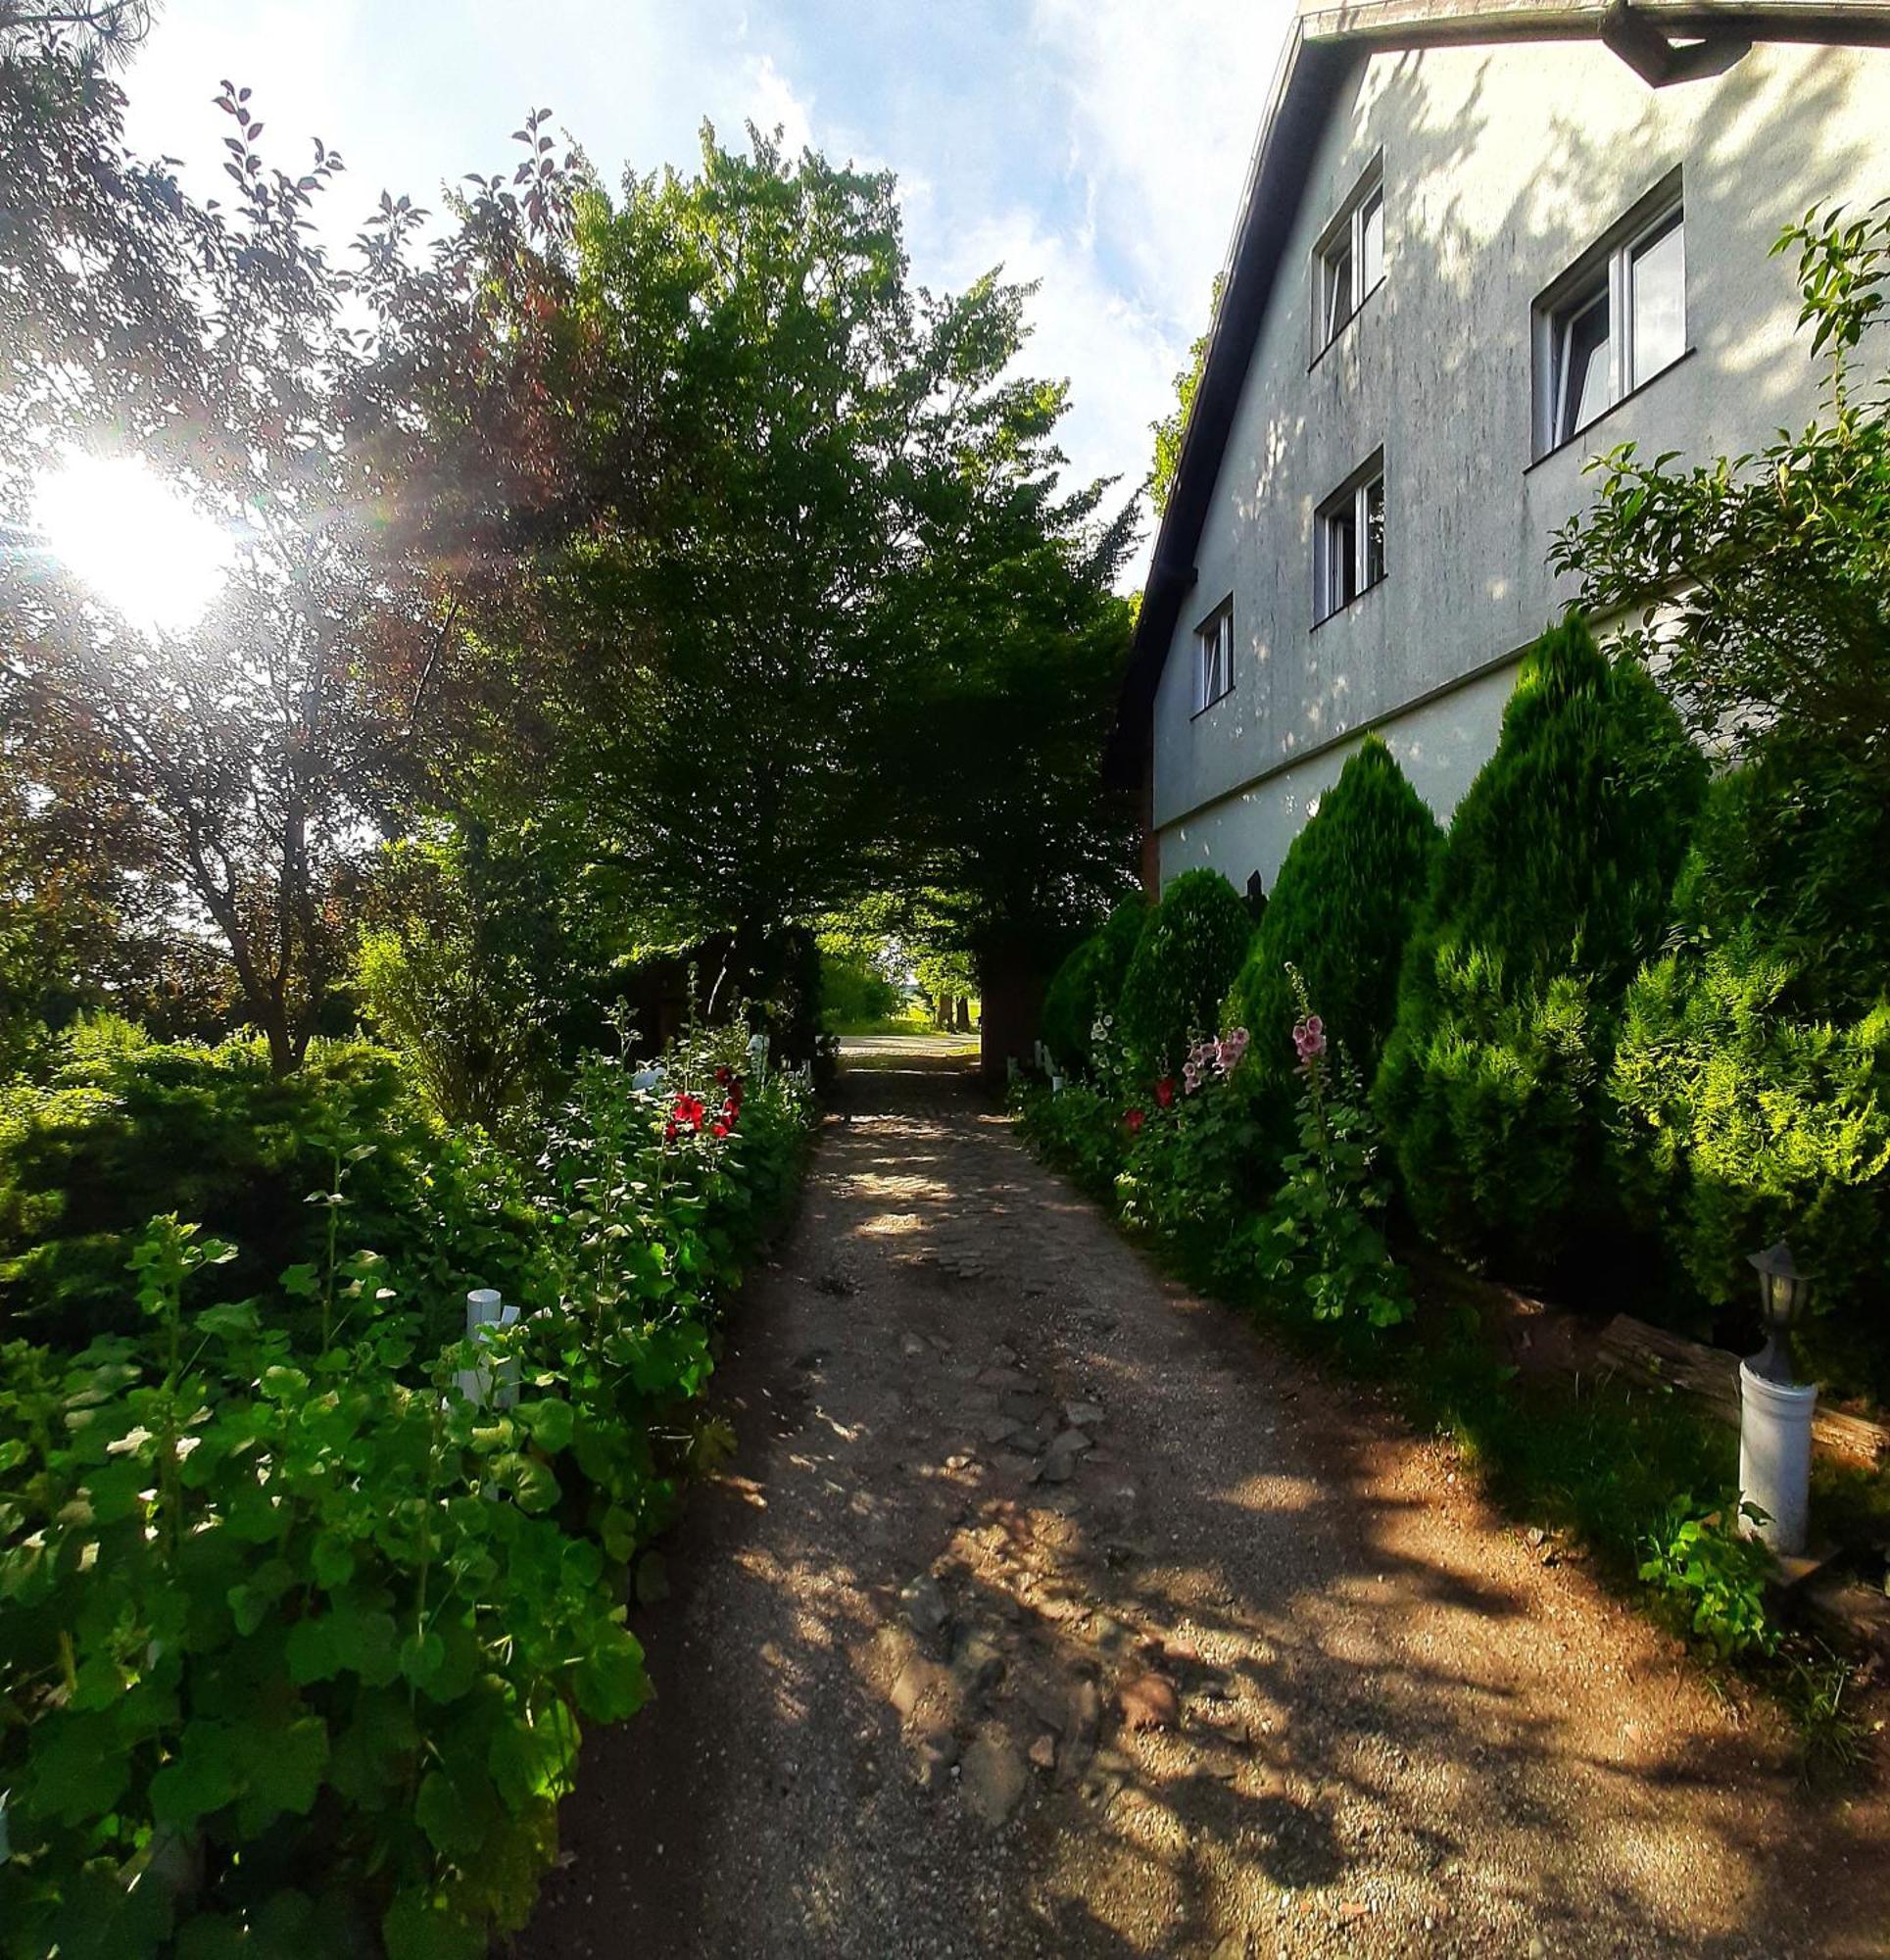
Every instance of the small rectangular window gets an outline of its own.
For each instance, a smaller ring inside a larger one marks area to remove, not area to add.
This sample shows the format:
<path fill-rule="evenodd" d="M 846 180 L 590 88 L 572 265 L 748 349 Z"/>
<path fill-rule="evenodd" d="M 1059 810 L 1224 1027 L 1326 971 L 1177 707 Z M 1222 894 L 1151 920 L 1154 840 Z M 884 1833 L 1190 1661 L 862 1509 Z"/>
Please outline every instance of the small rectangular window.
<path fill-rule="evenodd" d="M 1537 448 L 1540 455 L 1573 439 L 1623 397 L 1677 361 L 1686 351 L 1684 232 L 1682 207 L 1672 198 L 1662 198 L 1649 216 L 1646 206 L 1553 289 L 1537 308 Z"/>
<path fill-rule="evenodd" d="M 1202 711 L 1230 692 L 1233 684 L 1232 600 L 1230 596 L 1195 630 L 1195 712 Z"/>
<path fill-rule="evenodd" d="M 1381 163 L 1376 162 L 1322 236 L 1315 253 L 1314 292 L 1315 304 L 1314 334 L 1316 353 L 1334 339 L 1384 277 L 1384 219 Z"/>
<path fill-rule="evenodd" d="M 1381 455 L 1375 458 L 1316 512 L 1314 542 L 1315 622 L 1323 621 L 1349 605 L 1386 575 L 1384 477 Z"/>

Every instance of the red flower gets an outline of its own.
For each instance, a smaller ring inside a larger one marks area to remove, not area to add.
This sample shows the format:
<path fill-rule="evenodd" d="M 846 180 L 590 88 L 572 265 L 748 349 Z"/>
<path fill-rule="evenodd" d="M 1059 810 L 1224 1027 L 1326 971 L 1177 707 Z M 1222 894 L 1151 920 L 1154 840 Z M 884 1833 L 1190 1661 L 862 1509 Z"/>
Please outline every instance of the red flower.
<path fill-rule="evenodd" d="M 673 1120 L 666 1123 L 664 1131 L 665 1142 L 675 1142 L 680 1134 L 677 1123 Z"/>
<path fill-rule="evenodd" d="M 691 1129 L 700 1130 L 706 1111 L 703 1102 L 685 1091 L 676 1097 L 673 1111 L 673 1121 L 688 1125 Z"/>
<path fill-rule="evenodd" d="M 720 1113 L 723 1122 L 732 1127 L 740 1115 L 740 1104 L 737 1099 L 731 1098 L 723 1103 Z"/>
<path fill-rule="evenodd" d="M 1166 1108 L 1172 1105 L 1175 1096 L 1175 1083 L 1173 1077 L 1164 1077 L 1154 1085 L 1154 1095 L 1159 1107 Z"/>
<path fill-rule="evenodd" d="M 730 1126 L 726 1121 L 718 1121 L 711 1125 L 711 1135 L 718 1140 L 728 1137 Z"/>
<path fill-rule="evenodd" d="M 714 1072 L 714 1081 L 719 1086 L 727 1087 L 733 1079 L 733 1071 L 727 1064 L 717 1066 Z"/>
<path fill-rule="evenodd" d="M 1146 1120 L 1145 1111 L 1139 1107 L 1132 1107 L 1125 1115 L 1125 1124 L 1132 1135 L 1139 1133 Z"/>

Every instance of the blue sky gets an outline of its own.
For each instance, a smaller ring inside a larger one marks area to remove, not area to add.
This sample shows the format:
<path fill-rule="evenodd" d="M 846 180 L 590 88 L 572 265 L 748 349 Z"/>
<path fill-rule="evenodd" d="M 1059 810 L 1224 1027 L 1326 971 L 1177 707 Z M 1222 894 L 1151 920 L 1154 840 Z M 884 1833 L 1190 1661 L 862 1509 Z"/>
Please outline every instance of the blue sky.
<path fill-rule="evenodd" d="M 509 162 L 508 137 L 529 106 L 548 106 L 610 182 L 625 169 L 692 164 L 704 117 L 731 142 L 750 119 L 829 153 L 897 172 L 916 276 L 938 289 L 955 288 L 999 262 L 1010 278 L 1041 280 L 1027 368 L 1073 384 L 1066 442 L 1076 473 L 1139 480 L 1149 462 L 1148 422 L 1165 408 L 1223 257 L 1291 0 L 697 0 L 686 6 L 616 0 L 168 0 L 126 81 L 133 145 L 182 158 L 189 182 L 214 195 L 222 130 L 210 99 L 222 76 L 253 88 L 269 154 L 293 165 L 311 134 L 341 150 L 349 168 L 333 206 L 347 232 L 386 187 L 432 204 L 442 180 Z"/>

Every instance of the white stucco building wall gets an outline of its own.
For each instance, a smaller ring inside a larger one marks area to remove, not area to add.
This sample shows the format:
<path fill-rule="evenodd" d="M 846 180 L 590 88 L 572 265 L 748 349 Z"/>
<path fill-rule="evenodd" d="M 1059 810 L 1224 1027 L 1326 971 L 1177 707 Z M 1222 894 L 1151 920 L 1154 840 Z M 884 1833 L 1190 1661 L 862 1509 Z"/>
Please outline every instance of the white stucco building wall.
<path fill-rule="evenodd" d="M 1238 402 L 1154 696 L 1151 809 L 1163 878 L 1208 863 L 1241 886 L 1256 867 L 1270 887 L 1293 835 L 1366 729 L 1378 729 L 1439 817 L 1446 816 L 1493 747 L 1518 656 L 1572 596 L 1546 569 L 1551 534 L 1593 496 L 1583 463 L 1623 442 L 1702 459 L 1755 449 L 1815 414 L 1817 379 L 1796 320 L 1795 262 L 1769 255 L 1779 231 L 1817 201 L 1866 206 L 1890 190 L 1890 49 L 1760 44 L 1720 75 L 1654 89 L 1597 41 L 1361 53 L 1326 121 Z M 1538 298 L 1631 211 L 1676 177 L 1684 215 L 1686 353 L 1559 449 L 1539 458 L 1534 386 Z M 1333 615 L 1314 625 L 1313 524 L 1320 504 L 1381 447 L 1384 457 L 1385 577 Z M 1313 284 L 1321 233 L 1381 157 L 1385 275 L 1330 346 L 1315 350 Z M 1196 712 L 1194 632 L 1201 619 L 1232 596 L 1233 686 L 1216 704 Z"/>

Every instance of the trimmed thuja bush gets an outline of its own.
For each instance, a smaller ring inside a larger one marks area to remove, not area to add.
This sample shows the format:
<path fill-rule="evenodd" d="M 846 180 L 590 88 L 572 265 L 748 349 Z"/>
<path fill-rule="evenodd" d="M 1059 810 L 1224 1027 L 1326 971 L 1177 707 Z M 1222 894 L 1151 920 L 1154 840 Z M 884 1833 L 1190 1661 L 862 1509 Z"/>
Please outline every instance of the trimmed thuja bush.
<path fill-rule="evenodd" d="M 1248 1029 L 1253 1041 L 1240 1076 L 1283 1123 L 1290 1119 L 1299 1083 L 1289 1032 L 1298 1017 L 1292 968 L 1329 1033 L 1370 1079 L 1389 1032 L 1395 1007 L 1400 959 L 1440 840 L 1438 825 L 1381 740 L 1371 736 L 1351 759 L 1290 848 L 1227 1004 L 1225 1021 Z"/>
<path fill-rule="evenodd" d="M 1058 968 L 1047 989 L 1042 1020 L 1042 1039 L 1061 1067 L 1088 1072 L 1093 1068 L 1092 1032 L 1099 1015 L 1113 1013 L 1150 908 L 1139 895 L 1115 906 L 1102 928 L 1079 944 Z"/>
<path fill-rule="evenodd" d="M 1463 1255 L 1489 1259 L 1518 1274 L 1541 1272 L 1602 1209 L 1601 1091 L 1622 996 L 1634 969 L 1660 944 L 1673 879 L 1705 783 L 1705 765 L 1661 693 L 1638 666 L 1607 662 L 1576 618 L 1547 632 L 1527 660 L 1504 718 L 1499 746 L 1459 806 L 1402 968 L 1395 1024 L 1375 1091 L 1413 1215 L 1430 1238 Z"/>
<path fill-rule="evenodd" d="M 1141 934 L 1123 984 L 1119 1009 L 1120 1035 L 1134 1068 L 1153 1078 L 1177 1074 L 1192 1041 L 1216 1033 L 1221 1004 L 1245 956 L 1253 928 L 1244 901 L 1219 873 L 1199 868 L 1180 874 L 1169 886 Z"/>
<path fill-rule="evenodd" d="M 1676 1316 L 1701 1328 L 1749 1306 L 1753 1283 L 1744 1255 L 1787 1233 L 1801 1267 L 1814 1275 L 1814 1324 L 1802 1344 L 1808 1360 L 1840 1385 L 1890 1394 L 1890 1343 L 1879 1305 L 1890 1277 L 1890 812 L 1866 783 L 1827 753 L 1808 755 L 1781 741 L 1716 785 L 1675 893 L 1672 950 L 1645 969 L 1630 988 L 1609 1082 L 1615 1169 L 1631 1217 L 1663 1241 L 1682 1281 Z"/>

